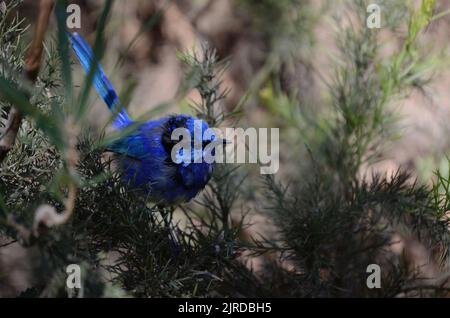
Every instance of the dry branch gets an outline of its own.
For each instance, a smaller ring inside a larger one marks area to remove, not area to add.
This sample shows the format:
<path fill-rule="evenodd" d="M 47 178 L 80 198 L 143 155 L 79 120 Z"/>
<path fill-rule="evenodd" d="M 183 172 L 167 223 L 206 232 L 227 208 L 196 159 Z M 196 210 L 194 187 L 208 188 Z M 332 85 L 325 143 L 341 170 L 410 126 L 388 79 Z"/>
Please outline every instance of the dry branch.
<path fill-rule="evenodd" d="M 25 65 L 25 74 L 27 79 L 34 83 L 36 79 L 41 66 L 42 53 L 43 49 L 43 42 L 48 25 L 51 12 L 54 6 L 54 0 L 40 0 L 39 13 L 36 29 L 33 40 L 28 52 Z M 21 125 L 22 115 L 18 109 L 13 106 L 9 113 L 5 131 L 3 135 L 0 139 L 0 163 L 4 160 L 8 152 L 13 148 L 17 134 Z"/>

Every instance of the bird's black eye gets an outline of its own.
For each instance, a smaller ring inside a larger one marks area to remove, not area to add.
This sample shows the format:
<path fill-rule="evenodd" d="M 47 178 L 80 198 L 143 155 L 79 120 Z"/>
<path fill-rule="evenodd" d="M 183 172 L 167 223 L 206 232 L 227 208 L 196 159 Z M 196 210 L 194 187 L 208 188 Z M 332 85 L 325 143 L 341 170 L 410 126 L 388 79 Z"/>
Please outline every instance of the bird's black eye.
<path fill-rule="evenodd" d="M 180 128 L 186 128 L 186 124 L 187 118 L 183 117 L 180 118 L 172 115 L 163 127 L 162 131 L 162 135 L 161 137 L 162 143 L 167 153 L 170 154 L 172 149 L 174 145 L 178 143 L 179 141 L 170 139 L 172 138 L 172 133 L 175 129 Z"/>
<path fill-rule="evenodd" d="M 211 140 L 204 140 L 202 143 L 202 147 L 204 148 L 211 143 Z"/>

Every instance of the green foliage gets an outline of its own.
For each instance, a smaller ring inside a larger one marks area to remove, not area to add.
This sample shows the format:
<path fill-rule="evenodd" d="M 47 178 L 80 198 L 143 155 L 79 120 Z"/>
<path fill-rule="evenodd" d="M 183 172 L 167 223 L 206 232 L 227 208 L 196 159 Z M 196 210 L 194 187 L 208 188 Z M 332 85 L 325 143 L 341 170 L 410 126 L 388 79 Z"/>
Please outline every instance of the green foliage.
<path fill-rule="evenodd" d="M 337 41 L 340 54 L 333 81 L 328 84 L 331 96 L 331 111 L 314 120 L 303 116 L 304 111 L 298 111 L 296 116 L 284 116 L 300 120 L 292 125 L 300 131 L 308 147 L 311 162 L 306 169 L 300 169 L 298 175 L 292 176 L 289 186 L 285 186 L 270 178 L 266 181 L 268 201 L 267 210 L 280 229 L 281 243 L 274 248 L 284 253 L 286 258 L 304 271 L 304 275 L 292 275 L 292 288 L 298 291 L 297 296 L 332 296 L 336 297 L 377 296 L 390 297 L 400 295 L 416 280 L 418 274 L 409 269 L 404 255 L 396 255 L 390 247 L 393 243 L 393 237 L 416 238 L 429 249 L 437 249 L 446 255 L 450 237 L 448 230 L 448 219 L 443 218 L 447 196 L 436 198 L 439 186 L 445 188 L 446 181 L 441 178 L 434 194 L 428 187 L 415 185 L 408 172 L 400 171 L 391 176 L 381 176 L 375 175 L 370 178 L 360 173 L 363 164 L 369 164 L 379 157 L 381 145 L 390 137 L 393 126 L 392 116 L 386 113 L 386 105 L 415 86 L 410 77 L 421 78 L 415 68 L 423 61 L 417 51 L 415 40 L 418 34 L 426 25 L 421 22 L 425 19 L 429 22 L 432 3 L 426 0 L 420 10 L 413 13 L 405 45 L 391 57 L 383 59 L 379 53 L 379 43 L 376 32 L 364 27 L 366 2 L 356 1 L 350 7 L 352 11 L 360 13 L 357 25 L 339 29 Z M 383 282 L 389 283 L 379 290 L 371 290 L 365 287 L 366 267 L 372 263 L 381 264 L 383 271 Z M 442 295 L 446 290 L 437 285 L 433 287 L 436 295 Z M 448 272 L 447 261 L 439 263 L 443 272 Z M 292 115 L 292 101 L 284 104 Z M 266 246 L 272 246 L 272 242 L 265 242 Z M 420 291 L 420 285 L 414 291 Z"/>
<path fill-rule="evenodd" d="M 0 46 L 3 48 L 0 51 L 0 74 L 4 77 L 10 80 L 15 80 L 23 65 L 23 55 L 24 51 L 21 42 L 22 36 L 26 30 L 23 19 L 20 19 L 18 15 L 14 15 L 13 11 L 19 4 L 19 2 L 13 2 L 6 6 L 5 11 L 0 13 Z M 0 106 L 0 127 L 3 127 L 9 111 L 10 104 L 2 100 Z"/>

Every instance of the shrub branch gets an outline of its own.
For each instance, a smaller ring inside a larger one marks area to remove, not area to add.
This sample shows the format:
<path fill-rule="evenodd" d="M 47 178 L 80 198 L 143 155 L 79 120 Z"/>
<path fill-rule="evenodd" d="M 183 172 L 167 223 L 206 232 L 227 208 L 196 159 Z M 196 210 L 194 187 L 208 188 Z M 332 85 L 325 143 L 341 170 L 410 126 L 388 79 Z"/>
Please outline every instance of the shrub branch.
<path fill-rule="evenodd" d="M 35 34 L 26 59 L 25 72 L 26 78 L 34 84 L 41 66 L 41 61 L 43 49 L 43 41 L 48 25 L 51 12 L 54 6 L 54 0 L 40 0 L 39 15 L 35 32 Z M 13 148 L 17 134 L 19 130 L 22 120 L 22 114 L 17 108 L 13 106 L 9 113 L 5 131 L 3 135 L 0 139 L 0 163 L 4 160 L 8 152 Z"/>

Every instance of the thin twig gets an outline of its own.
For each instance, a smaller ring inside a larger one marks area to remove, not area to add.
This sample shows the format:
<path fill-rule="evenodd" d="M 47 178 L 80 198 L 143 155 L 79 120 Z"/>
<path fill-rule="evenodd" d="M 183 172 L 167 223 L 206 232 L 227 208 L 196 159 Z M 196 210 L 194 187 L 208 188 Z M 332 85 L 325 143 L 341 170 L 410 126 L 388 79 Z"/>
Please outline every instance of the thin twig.
<path fill-rule="evenodd" d="M 14 144 L 16 136 L 20 126 L 22 120 L 22 116 L 18 110 L 14 107 L 12 107 L 9 113 L 5 131 L 3 135 L 0 140 L 0 162 L 3 162 L 7 154 L 12 148 Z"/>
<path fill-rule="evenodd" d="M 25 76 L 31 83 L 35 83 L 41 66 L 42 55 L 43 51 L 43 43 L 46 31 L 48 27 L 50 16 L 54 6 L 54 0 L 40 0 L 39 13 L 36 27 L 33 39 L 28 51 L 25 63 Z M 23 116 L 17 108 L 13 106 L 9 114 L 4 135 L 0 138 L 0 163 L 4 160 L 9 151 L 13 148 L 17 134 L 19 130 Z M 21 238 L 25 244 L 30 242 L 31 235 L 30 231 L 23 226 L 15 222 L 15 220 L 10 216 L 7 220 L 10 225 L 16 229 L 20 238 Z"/>
<path fill-rule="evenodd" d="M 36 211 L 32 230 L 31 234 L 37 238 L 42 225 L 48 228 L 64 224 L 70 219 L 74 212 L 78 189 L 77 184 L 72 180 L 68 186 L 68 194 L 64 204 L 66 209 L 59 214 L 54 207 L 49 205 L 41 205 Z M 71 176 L 75 176 L 77 172 L 76 169 L 79 159 L 79 155 L 76 148 L 77 138 L 79 131 L 78 127 L 71 117 L 69 117 L 66 123 L 68 139 L 68 148 L 64 155 L 68 167 L 68 171 Z"/>
<path fill-rule="evenodd" d="M 38 19 L 34 37 L 31 45 L 29 49 L 25 63 L 25 77 L 33 83 L 36 81 L 38 73 L 40 69 L 43 49 L 43 41 L 48 25 L 51 12 L 54 6 L 54 0 L 41 0 L 40 2 Z M 19 130 L 23 116 L 17 108 L 13 106 L 9 113 L 5 131 L 3 135 L 0 139 L 0 163 L 4 160 L 8 152 L 13 148 L 17 134 Z"/>
<path fill-rule="evenodd" d="M 0 248 L 2 248 L 10 245 L 19 241 L 16 239 L 13 240 L 8 242 L 0 245 Z"/>
<path fill-rule="evenodd" d="M 431 22 L 432 20 L 432 22 L 444 17 L 448 15 L 450 15 L 450 9 L 448 9 L 444 11 L 439 13 L 432 17 Z"/>

